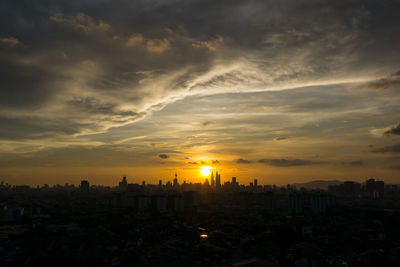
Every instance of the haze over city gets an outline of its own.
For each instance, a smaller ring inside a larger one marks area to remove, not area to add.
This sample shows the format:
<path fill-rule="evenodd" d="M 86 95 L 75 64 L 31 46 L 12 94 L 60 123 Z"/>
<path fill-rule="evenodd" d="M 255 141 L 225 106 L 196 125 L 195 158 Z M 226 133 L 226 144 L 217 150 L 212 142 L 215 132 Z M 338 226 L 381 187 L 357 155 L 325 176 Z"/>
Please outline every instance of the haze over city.
<path fill-rule="evenodd" d="M 393 183 L 399 183 L 400 121 L 400 72 L 399 1 L 320 1 L 314 0 L 282 1 L 99 1 L 1 1 L 0 10 L 0 179 L 9 183 L 33 185 L 75 183 L 87 178 L 92 184 L 116 185 L 123 175 L 133 182 L 157 183 L 159 179 L 172 180 L 175 173 L 188 182 L 204 182 L 203 168 L 221 172 L 223 181 L 229 181 L 233 175 L 247 184 L 255 178 L 262 184 L 284 185 L 315 180 L 351 180 L 361 182 L 372 176 Z"/>

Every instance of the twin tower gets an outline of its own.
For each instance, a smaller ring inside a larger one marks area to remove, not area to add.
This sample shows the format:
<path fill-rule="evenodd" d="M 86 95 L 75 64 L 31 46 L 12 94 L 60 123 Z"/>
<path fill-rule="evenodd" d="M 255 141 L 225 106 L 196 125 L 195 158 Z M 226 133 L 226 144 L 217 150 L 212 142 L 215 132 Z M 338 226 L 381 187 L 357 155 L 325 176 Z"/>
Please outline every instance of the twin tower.
<path fill-rule="evenodd" d="M 211 183 L 211 187 L 220 187 L 221 185 L 221 180 L 220 173 L 219 175 L 217 171 L 215 175 L 215 180 L 214 178 L 214 174 L 215 173 L 211 172 L 211 178 L 210 176 Z"/>

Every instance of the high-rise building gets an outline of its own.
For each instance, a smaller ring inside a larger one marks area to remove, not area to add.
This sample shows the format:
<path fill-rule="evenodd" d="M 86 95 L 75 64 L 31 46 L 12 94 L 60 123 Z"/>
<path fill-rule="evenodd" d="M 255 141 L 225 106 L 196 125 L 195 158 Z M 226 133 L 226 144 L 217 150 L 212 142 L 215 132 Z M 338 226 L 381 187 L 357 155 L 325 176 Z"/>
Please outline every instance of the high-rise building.
<path fill-rule="evenodd" d="M 375 179 L 371 178 L 372 179 L 368 179 L 366 182 L 365 188 L 367 193 L 369 197 L 376 199 L 381 198 L 384 192 L 384 181 L 376 181 Z"/>
<path fill-rule="evenodd" d="M 215 187 L 215 183 L 214 176 L 213 172 L 211 172 L 211 176 L 210 181 L 211 179 L 211 186 L 214 187 Z"/>
<path fill-rule="evenodd" d="M 343 184 L 343 195 L 346 197 L 352 198 L 357 196 L 357 195 L 360 191 L 360 184 L 352 181 L 345 181 Z"/>
<path fill-rule="evenodd" d="M 180 184 L 178 184 L 177 173 L 175 173 L 175 178 L 173 180 L 173 186 L 176 187 Z"/>
<path fill-rule="evenodd" d="M 236 177 L 232 177 L 232 185 L 237 185 Z"/>
<path fill-rule="evenodd" d="M 217 171 L 216 174 L 216 187 L 220 187 L 221 186 L 220 173 L 219 175 Z"/>
<path fill-rule="evenodd" d="M 254 179 L 254 187 L 257 187 L 258 185 L 258 179 Z"/>
<path fill-rule="evenodd" d="M 126 176 L 124 176 L 122 180 L 122 181 L 119 182 L 119 189 L 126 189 L 127 187 L 127 183 L 128 185 Z"/>
<path fill-rule="evenodd" d="M 86 180 L 82 180 L 81 183 L 81 191 L 84 192 L 89 192 L 89 187 L 90 189 L 89 182 Z"/>

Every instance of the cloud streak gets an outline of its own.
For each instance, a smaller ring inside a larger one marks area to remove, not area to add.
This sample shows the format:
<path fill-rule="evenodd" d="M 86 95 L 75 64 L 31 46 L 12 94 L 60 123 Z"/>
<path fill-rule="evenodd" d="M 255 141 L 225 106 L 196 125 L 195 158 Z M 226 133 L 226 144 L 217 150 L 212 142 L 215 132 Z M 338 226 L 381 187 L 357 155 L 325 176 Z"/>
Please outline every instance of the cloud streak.
<path fill-rule="evenodd" d="M 240 158 L 236 160 L 236 163 L 239 164 L 248 164 L 253 163 L 249 160 L 243 159 L 244 158 Z"/>
<path fill-rule="evenodd" d="M 392 154 L 400 153 L 400 144 L 396 144 L 396 145 L 387 146 L 375 149 L 370 152 L 379 153 L 394 153 Z"/>
<path fill-rule="evenodd" d="M 400 122 L 398 125 L 391 128 L 391 129 L 384 132 L 384 135 L 388 136 L 395 135 L 400 135 Z"/>
<path fill-rule="evenodd" d="M 278 167 L 286 167 L 301 166 L 318 165 L 322 164 L 326 164 L 326 162 L 320 161 L 313 161 L 301 159 L 286 159 L 282 158 L 284 159 L 262 159 L 258 160 L 258 163 L 262 163 L 268 165 Z"/>
<path fill-rule="evenodd" d="M 59 24 L 71 27 L 77 30 L 79 30 L 87 33 L 89 32 L 98 31 L 103 32 L 101 31 L 106 31 L 110 29 L 110 25 L 100 20 L 97 21 L 91 17 L 83 13 L 71 14 L 56 13 L 50 16 L 50 19 L 55 22 Z"/>

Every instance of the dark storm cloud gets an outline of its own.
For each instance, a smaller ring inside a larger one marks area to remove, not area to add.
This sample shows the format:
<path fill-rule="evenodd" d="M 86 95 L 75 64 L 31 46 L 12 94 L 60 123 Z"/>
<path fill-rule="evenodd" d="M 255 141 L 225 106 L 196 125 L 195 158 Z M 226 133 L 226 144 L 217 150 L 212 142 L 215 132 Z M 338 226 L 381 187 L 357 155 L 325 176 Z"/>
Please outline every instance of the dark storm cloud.
<path fill-rule="evenodd" d="M 326 164 L 326 162 L 318 161 L 313 161 L 301 159 L 262 159 L 258 160 L 259 163 L 263 163 L 269 165 L 279 167 L 283 167 L 302 166 L 317 165 L 322 164 Z"/>
<path fill-rule="evenodd" d="M 385 132 L 384 131 L 384 135 L 388 136 L 393 135 L 400 135 L 400 122 L 398 125 L 393 127 L 389 130 Z"/>
<path fill-rule="evenodd" d="M 397 145 L 387 146 L 383 147 L 372 150 L 371 151 L 371 152 L 380 153 L 400 153 L 400 144 L 395 144 Z"/>
<path fill-rule="evenodd" d="M 162 159 L 166 159 L 170 157 L 166 154 L 161 154 L 158 156 Z"/>
<path fill-rule="evenodd" d="M 239 164 L 249 164 L 252 162 L 250 160 L 242 159 L 244 158 L 240 158 L 236 160 L 236 163 Z"/>
<path fill-rule="evenodd" d="M 265 90 L 274 87 L 303 84 L 312 81 L 324 81 L 333 77 L 357 78 L 371 72 L 380 73 L 394 69 L 397 64 L 400 53 L 398 49 L 400 42 L 397 32 L 400 19 L 397 13 L 400 3 L 393 1 L 320 1 L 314 0 L 292 1 L 243 1 L 235 0 L 149 1 L 145 0 L 91 1 L 23 1 L 7 0 L 0 3 L 0 108 L 6 108 L 9 114 L 17 113 L 21 123 L 30 119 L 32 109 L 36 116 L 42 119 L 50 117 L 50 121 L 65 120 L 65 127 L 72 127 L 67 133 L 100 132 L 135 121 L 154 110 L 159 110 L 169 103 L 186 96 L 206 92 L 210 94 L 237 91 Z M 378 85 L 396 83 L 398 76 L 393 75 Z M 303 103 L 307 107 L 318 103 Z M 320 106 L 330 106 L 327 101 Z"/>

